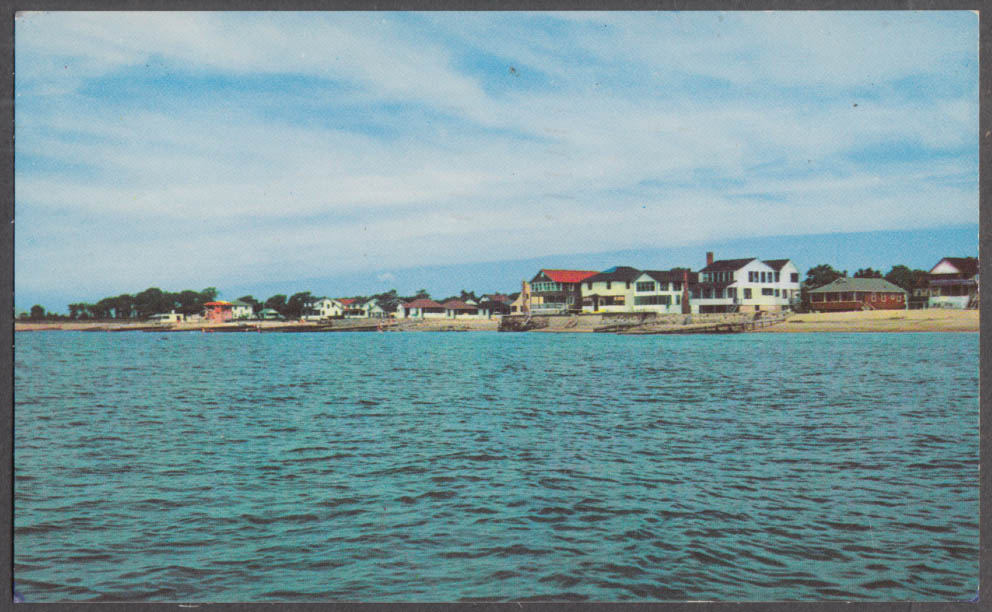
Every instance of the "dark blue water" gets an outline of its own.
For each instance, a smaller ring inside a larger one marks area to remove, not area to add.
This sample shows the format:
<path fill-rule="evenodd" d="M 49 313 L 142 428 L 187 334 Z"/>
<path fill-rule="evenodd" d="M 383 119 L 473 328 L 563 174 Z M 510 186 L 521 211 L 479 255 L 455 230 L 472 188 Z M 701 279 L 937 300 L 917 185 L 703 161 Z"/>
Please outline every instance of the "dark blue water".
<path fill-rule="evenodd" d="M 17 334 L 15 356 L 15 583 L 28 601 L 84 600 L 219 601 L 295 600 L 433 601 L 471 599 L 716 600 L 956 600 L 972 598 L 978 587 L 978 334 L 756 334 L 721 336 L 641 336 L 471 333 L 195 334 L 37 332 Z"/>

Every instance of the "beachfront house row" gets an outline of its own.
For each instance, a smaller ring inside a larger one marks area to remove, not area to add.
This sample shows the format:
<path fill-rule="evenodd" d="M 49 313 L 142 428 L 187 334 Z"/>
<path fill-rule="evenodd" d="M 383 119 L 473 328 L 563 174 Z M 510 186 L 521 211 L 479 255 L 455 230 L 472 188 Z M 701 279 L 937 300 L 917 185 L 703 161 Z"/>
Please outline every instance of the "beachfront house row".
<path fill-rule="evenodd" d="M 908 308 L 908 295 L 905 290 L 882 278 L 852 278 L 842 277 L 826 285 L 808 291 L 810 299 L 810 309 L 814 311 L 891 310 Z"/>
<path fill-rule="evenodd" d="M 535 314 L 554 314 L 582 311 L 582 282 L 588 278 L 597 275 L 596 271 L 569 270 L 557 269 L 541 269 L 525 287 L 529 288 L 521 293 L 523 301 L 528 301 L 526 294 L 529 292 L 529 311 Z"/>
<path fill-rule="evenodd" d="M 304 320 L 319 320 L 328 319 L 341 316 L 343 312 L 344 308 L 340 301 L 332 298 L 322 297 L 311 302 L 304 310 Z"/>
<path fill-rule="evenodd" d="M 779 311 L 791 308 L 799 301 L 799 271 L 789 259 L 763 260 L 752 258 L 714 260 L 712 252 L 707 252 L 707 266 L 699 271 L 699 282 L 691 288 L 693 313 L 751 312 L 766 311 Z"/>
<path fill-rule="evenodd" d="M 421 298 L 408 303 L 400 303 L 397 308 L 396 315 L 397 319 L 406 318 L 444 318 L 448 315 L 444 306 L 432 300 Z"/>
<path fill-rule="evenodd" d="M 958 308 L 974 308 L 978 306 L 979 286 L 979 263 L 977 258 L 969 258 L 945 257 L 929 271 L 929 307 Z"/>
<path fill-rule="evenodd" d="M 232 319 L 248 319 L 254 314 L 252 305 L 240 300 L 231 300 L 232 310 Z"/>

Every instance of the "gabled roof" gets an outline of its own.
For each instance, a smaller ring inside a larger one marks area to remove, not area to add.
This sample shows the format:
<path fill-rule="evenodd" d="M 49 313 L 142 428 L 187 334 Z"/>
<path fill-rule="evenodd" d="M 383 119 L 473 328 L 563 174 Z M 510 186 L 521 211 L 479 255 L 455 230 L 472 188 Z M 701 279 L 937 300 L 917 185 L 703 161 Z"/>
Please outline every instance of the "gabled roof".
<path fill-rule="evenodd" d="M 809 293 L 846 292 L 858 291 L 861 292 L 875 292 L 906 293 L 905 290 L 882 278 L 854 278 L 842 277 L 828 284 L 818 288 L 810 290 Z"/>
<path fill-rule="evenodd" d="M 337 300 L 340 304 L 345 305 L 349 305 L 357 301 L 356 300 L 355 298 L 342 298 Z"/>
<path fill-rule="evenodd" d="M 213 301 L 204 303 L 204 306 L 231 306 L 232 304 L 231 302 L 218 300 L 219 301 Z"/>
<path fill-rule="evenodd" d="M 404 307 L 408 309 L 413 308 L 442 308 L 443 306 L 435 301 L 423 298 L 420 298 L 408 303 L 404 304 Z"/>
<path fill-rule="evenodd" d="M 655 280 L 662 283 L 673 282 L 682 282 L 684 278 L 684 271 L 680 269 L 673 269 L 664 271 L 660 270 L 646 270 L 642 272 Z M 698 282 L 698 273 L 689 271 L 687 273 L 689 283 L 694 284 Z"/>
<path fill-rule="evenodd" d="M 752 257 L 751 258 L 720 260 L 715 261 L 701 270 L 700 272 L 733 271 L 739 270 L 758 258 Z"/>
<path fill-rule="evenodd" d="M 956 268 L 959 272 L 968 276 L 973 276 L 979 273 L 979 264 L 977 259 L 969 258 L 945 257 L 939 262 L 935 268 L 941 264 L 939 263 L 947 262 Z"/>
<path fill-rule="evenodd" d="M 466 303 L 466 302 L 456 299 L 445 301 L 442 305 L 444 308 L 452 310 L 477 310 L 478 307 Z"/>
<path fill-rule="evenodd" d="M 594 271 L 570 270 L 556 269 L 541 269 L 531 282 L 543 273 L 554 282 L 565 283 L 578 283 L 598 273 Z"/>
<path fill-rule="evenodd" d="M 775 259 L 773 260 L 763 260 L 763 264 L 764 263 L 776 271 L 780 271 L 786 264 L 791 261 L 788 259 Z"/>
<path fill-rule="evenodd" d="M 593 276 L 587 278 L 582 282 L 632 282 L 643 273 L 639 270 L 628 266 L 615 266 Z"/>

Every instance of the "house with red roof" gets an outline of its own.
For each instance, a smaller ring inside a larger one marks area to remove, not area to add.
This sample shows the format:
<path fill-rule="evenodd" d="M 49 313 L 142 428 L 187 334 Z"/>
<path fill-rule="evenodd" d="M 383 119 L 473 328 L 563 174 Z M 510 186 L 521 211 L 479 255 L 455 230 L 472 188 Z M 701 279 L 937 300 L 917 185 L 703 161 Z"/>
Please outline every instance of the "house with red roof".
<path fill-rule="evenodd" d="M 964 258 L 954 257 L 945 257 L 929 271 L 929 285 L 930 295 L 928 303 L 929 307 L 960 308 L 977 307 L 979 291 L 979 262 L 977 258 L 969 257 Z"/>
<path fill-rule="evenodd" d="M 230 302 L 226 301 L 212 301 L 204 303 L 204 318 L 212 322 L 225 322 L 233 319 L 233 309 L 234 305 Z"/>
<path fill-rule="evenodd" d="M 447 310 L 443 305 L 429 299 L 421 298 L 408 303 L 400 303 L 397 309 L 396 318 L 445 318 L 447 315 Z"/>
<path fill-rule="evenodd" d="M 581 285 L 584 280 L 597 274 L 597 271 L 556 269 L 542 269 L 530 280 L 529 287 L 530 299 L 529 303 L 530 311 L 536 314 L 553 314 L 573 312 L 580 312 L 582 308 L 582 292 Z"/>

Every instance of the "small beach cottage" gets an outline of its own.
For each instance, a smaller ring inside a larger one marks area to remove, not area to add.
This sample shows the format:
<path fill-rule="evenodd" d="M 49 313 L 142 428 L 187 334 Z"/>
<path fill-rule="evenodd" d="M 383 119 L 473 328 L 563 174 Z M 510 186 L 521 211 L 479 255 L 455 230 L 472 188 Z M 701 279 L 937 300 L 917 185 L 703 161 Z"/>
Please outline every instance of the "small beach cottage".
<path fill-rule="evenodd" d="M 945 257 L 929 271 L 929 307 L 960 308 L 973 308 L 978 306 L 979 284 L 979 260 L 974 258 Z"/>
<path fill-rule="evenodd" d="M 905 290 L 884 279 L 878 278 L 852 278 L 842 277 L 822 287 L 809 290 L 810 302 L 810 309 L 814 311 L 891 310 L 907 309 L 908 296 Z"/>
<path fill-rule="evenodd" d="M 408 303 L 401 303 L 397 308 L 397 318 L 444 318 L 447 316 L 445 307 L 433 300 L 421 298 Z"/>
<path fill-rule="evenodd" d="M 484 319 L 489 318 L 490 312 L 488 309 L 484 308 L 477 304 L 471 304 L 467 302 L 456 299 L 452 299 L 441 304 L 445 309 L 446 318 L 464 319 L 462 318 Z"/>

